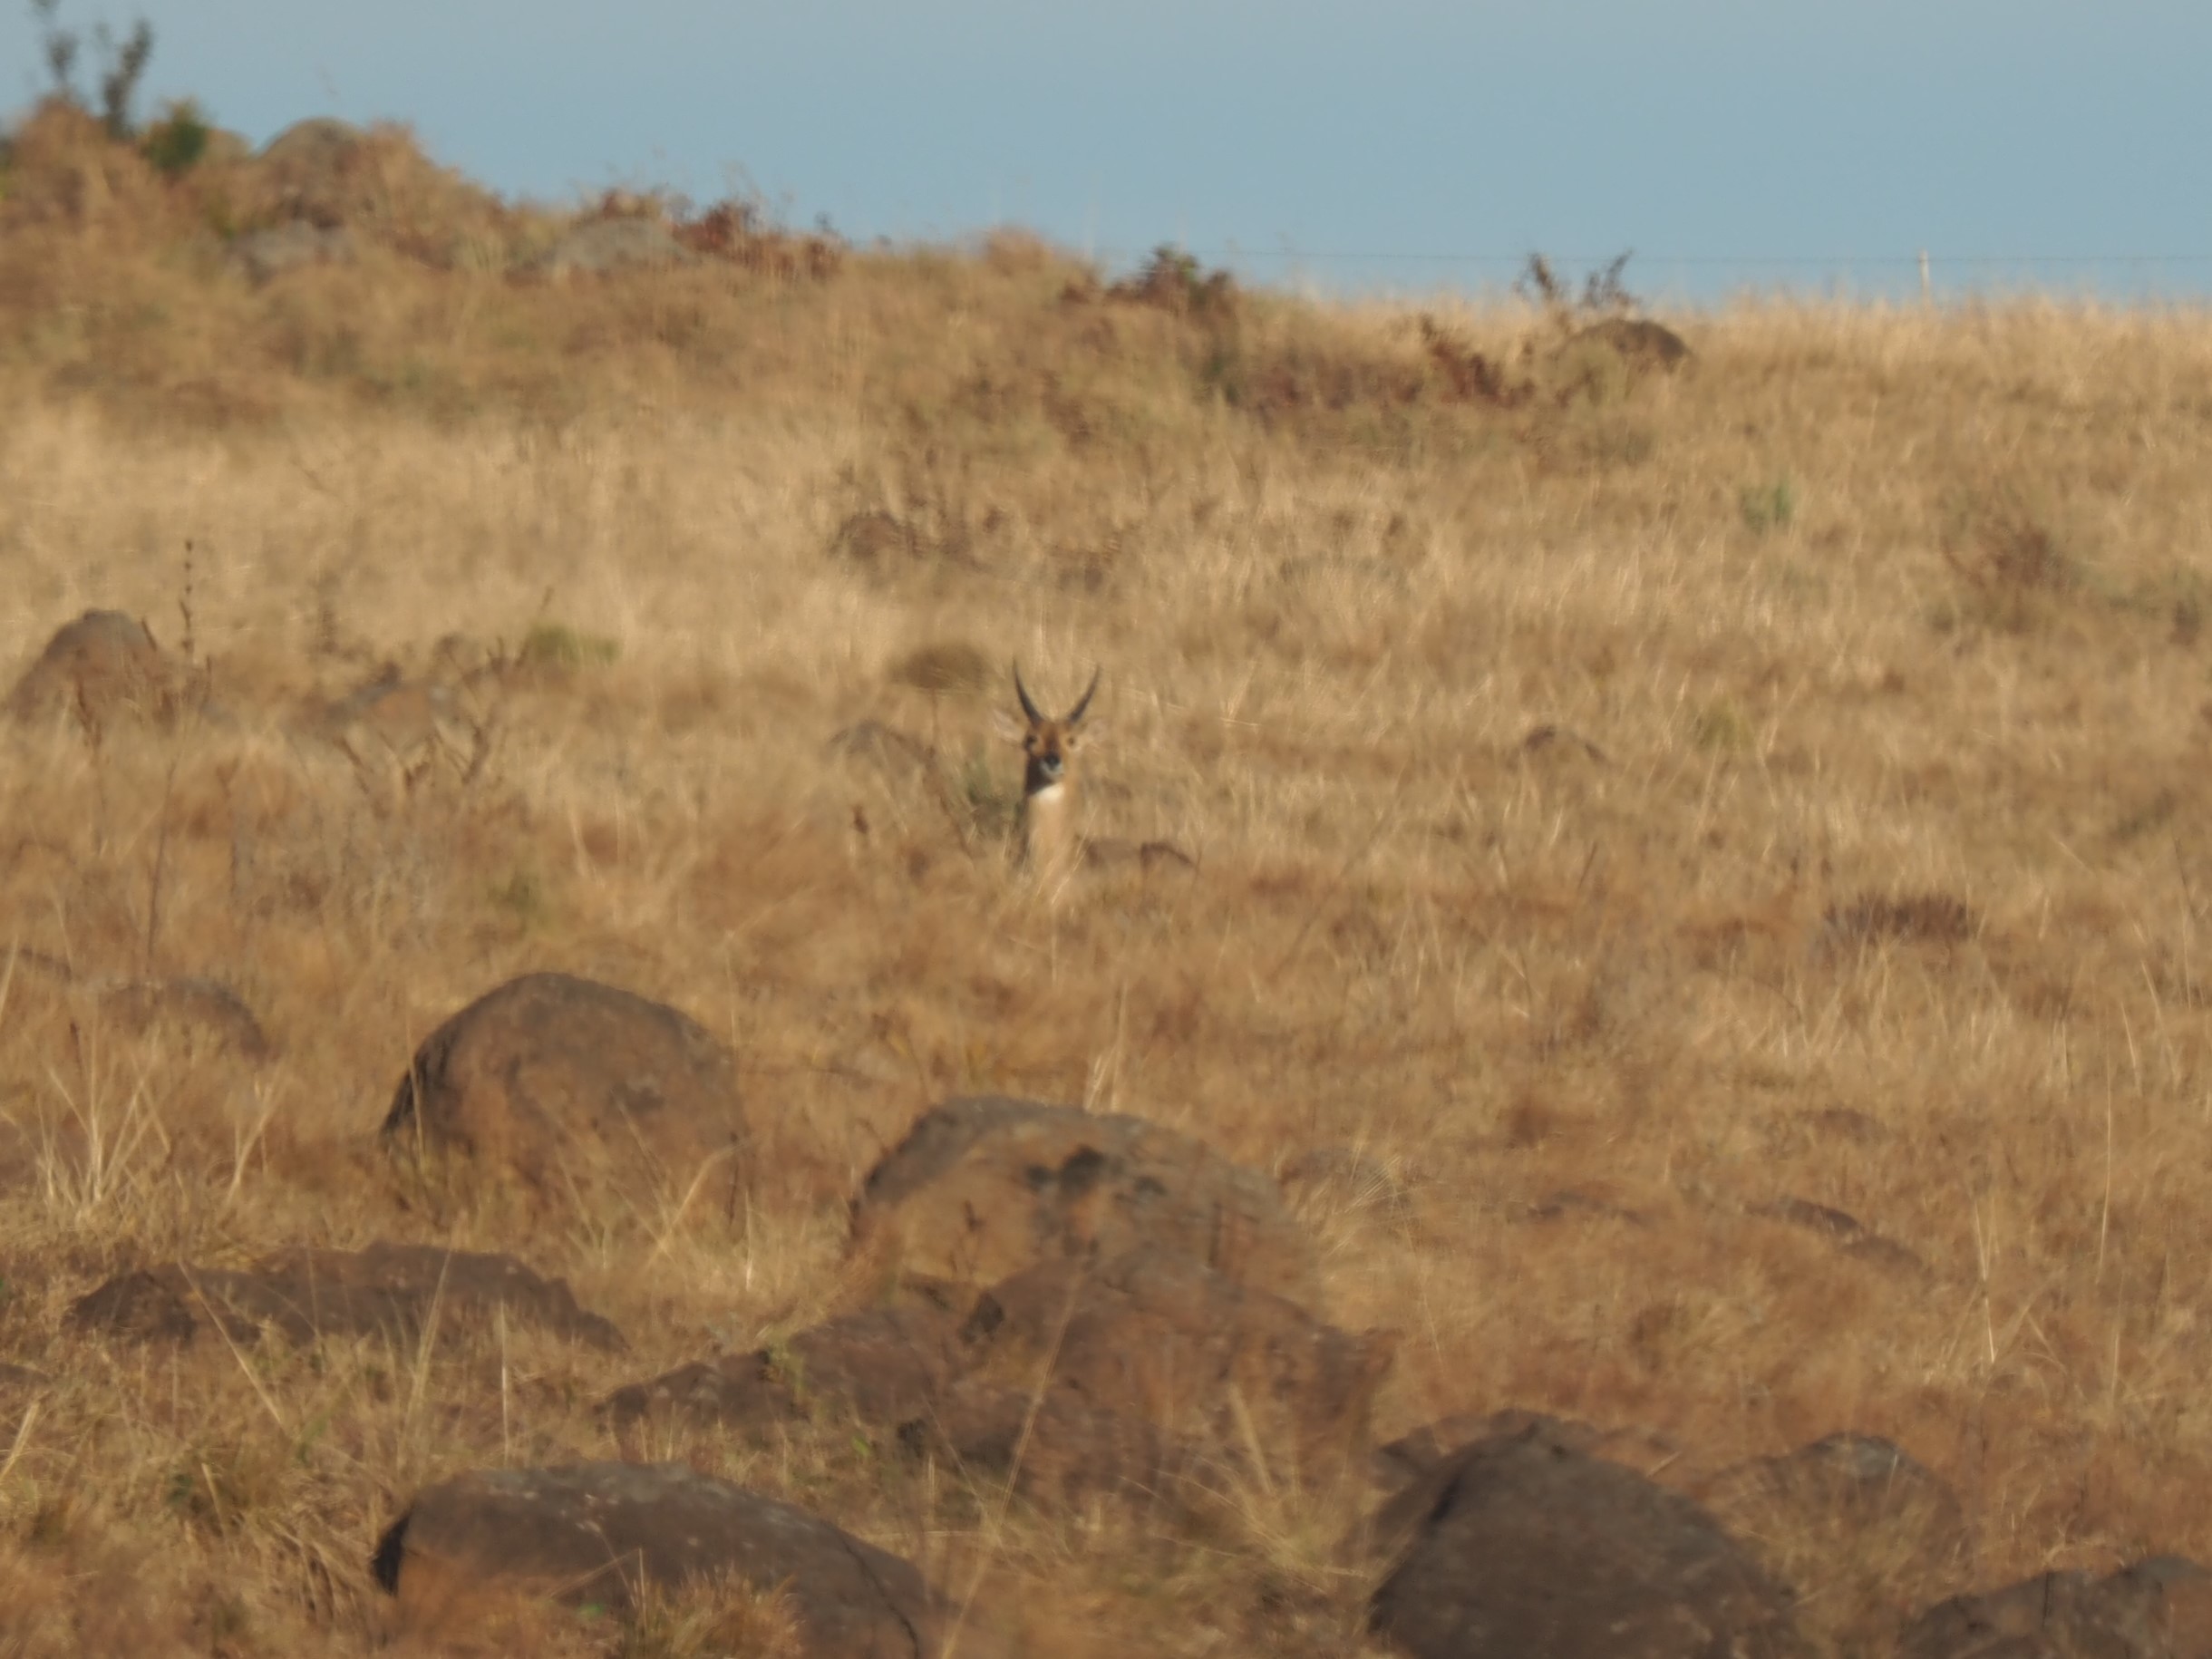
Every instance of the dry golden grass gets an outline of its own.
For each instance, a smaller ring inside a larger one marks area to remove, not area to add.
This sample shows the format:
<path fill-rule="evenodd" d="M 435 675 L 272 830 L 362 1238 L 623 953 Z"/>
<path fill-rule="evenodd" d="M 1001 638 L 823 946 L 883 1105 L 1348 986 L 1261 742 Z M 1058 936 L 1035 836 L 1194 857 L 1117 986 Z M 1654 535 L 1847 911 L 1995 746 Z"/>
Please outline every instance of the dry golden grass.
<path fill-rule="evenodd" d="M 1767 304 L 1680 320 L 1701 361 L 1676 379 L 1534 360 L 1542 394 L 1512 407 L 1459 396 L 1412 314 L 1237 296 L 1227 319 L 1111 300 L 1047 248 L 858 256 L 823 282 L 723 265 L 566 286 L 377 254 L 254 288 L 179 233 L 61 213 L 0 238 L 0 674 L 87 606 L 128 608 L 211 664 L 212 705 L 172 732 L 34 730 L 0 744 L 0 1355 L 40 1375 L 0 1394 L 0 1653 L 359 1651 L 400 1641 L 366 1574 L 376 1534 L 419 1484 L 473 1465 L 608 1454 L 590 1403 L 622 1381 L 795 1329 L 839 1303 L 846 1197 L 926 1103 L 985 1088 L 1143 1113 L 1274 1169 L 1316 1148 L 1350 1148 L 1406 1191 L 1399 1207 L 1356 1180 L 1303 1188 L 1340 1323 L 1404 1332 L 1382 1430 L 1512 1404 L 1650 1431 L 1701 1471 L 1846 1428 L 1892 1437 L 1956 1487 L 1975 1532 L 1949 1589 L 2167 1550 L 2210 1559 L 2212 1040 L 2197 951 L 2212 888 L 2206 742 L 2212 320 L 2030 303 L 1935 313 Z M 742 1215 L 591 1213 L 560 1223 L 387 1170 L 372 1136 L 412 1045 L 455 1007 L 512 974 L 553 966 L 600 976 L 685 1008 L 736 1052 L 762 1147 Z M 1043 1652 L 1355 1650 L 1366 1571 L 1342 1552 L 1353 1499 L 1268 1485 L 1198 1539 L 1109 1516 L 1055 1520 L 873 1457 L 681 1433 L 653 1448 L 796 1498 L 963 1587 L 982 1563 Z M 625 1326 L 635 1351 L 608 1358 L 517 1334 L 410 1353 L 369 1343 L 172 1357 L 68 1333 L 69 1302 L 119 1266 L 389 1237 L 514 1250 Z M 915 668 L 982 655 L 1065 692 L 1102 662 L 1109 739 L 1084 756 L 1094 828 L 1197 853 L 1196 878 L 1099 872 L 1055 915 L 1025 901 L 1004 858 L 1018 765 L 979 703 Z M 434 676 L 451 635 L 522 665 L 490 684 L 483 765 L 370 779 L 315 721 L 386 662 Z M 92 985 L 150 974 L 220 977 L 261 1014 L 279 1052 L 257 1064 L 185 1028 L 119 1026 Z M 718 1615 L 674 1610 L 626 1635 L 552 1621 L 483 1651 L 713 1652 Z M 1923 1263 L 1858 1254 L 1771 1211 L 1785 1198 L 1842 1208 Z M 832 734 L 873 719 L 936 746 L 935 772 L 831 752 Z M 1541 322 L 1501 309 L 1434 315 L 1463 344 L 1508 364 Z"/>

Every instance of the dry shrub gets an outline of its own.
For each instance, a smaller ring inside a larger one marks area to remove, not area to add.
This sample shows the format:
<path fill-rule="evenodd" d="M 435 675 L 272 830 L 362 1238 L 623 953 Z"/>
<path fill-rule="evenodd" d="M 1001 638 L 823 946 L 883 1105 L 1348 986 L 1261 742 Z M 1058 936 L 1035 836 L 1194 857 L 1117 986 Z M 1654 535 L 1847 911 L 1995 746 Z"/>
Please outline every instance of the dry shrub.
<path fill-rule="evenodd" d="M 1238 308 L 1239 291 L 1234 276 L 1226 270 L 1206 271 L 1196 257 L 1167 245 L 1161 245 L 1135 274 L 1111 285 L 1104 293 L 1108 300 L 1157 308 L 1178 317 L 1206 322 L 1233 321 Z"/>
<path fill-rule="evenodd" d="M 680 217 L 674 228 L 678 242 L 692 251 L 730 262 L 745 270 L 788 280 L 801 277 L 821 282 L 836 276 L 842 267 L 846 251 L 843 242 L 827 232 L 799 236 L 767 225 L 757 203 L 729 198 L 708 207 L 694 217 Z"/>
<path fill-rule="evenodd" d="M 0 223 L 14 230 L 41 224 L 87 228 L 138 227 L 141 231 L 172 229 L 166 209 L 168 197 L 160 177 L 131 145 L 115 140 L 97 116 L 66 101 L 49 97 L 8 134 L 5 194 L 0 194 Z"/>

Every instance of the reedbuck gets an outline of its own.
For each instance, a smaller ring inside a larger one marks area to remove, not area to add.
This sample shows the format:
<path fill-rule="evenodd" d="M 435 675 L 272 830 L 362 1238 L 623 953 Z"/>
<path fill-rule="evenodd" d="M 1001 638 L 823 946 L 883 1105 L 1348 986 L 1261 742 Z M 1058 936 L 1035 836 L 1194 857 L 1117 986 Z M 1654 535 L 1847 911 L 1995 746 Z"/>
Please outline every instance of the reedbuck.
<path fill-rule="evenodd" d="M 1006 723 L 1010 733 L 1019 738 L 1026 756 L 1021 811 L 1021 861 L 1047 897 L 1057 898 L 1083 857 L 1083 842 L 1079 831 L 1075 778 L 1071 765 L 1084 716 L 1098 688 L 1102 669 L 1095 672 L 1089 686 L 1065 717 L 1051 718 L 1040 710 L 1021 680 L 1017 665 L 1014 670 L 1014 685 L 1026 724 L 1025 729 Z"/>

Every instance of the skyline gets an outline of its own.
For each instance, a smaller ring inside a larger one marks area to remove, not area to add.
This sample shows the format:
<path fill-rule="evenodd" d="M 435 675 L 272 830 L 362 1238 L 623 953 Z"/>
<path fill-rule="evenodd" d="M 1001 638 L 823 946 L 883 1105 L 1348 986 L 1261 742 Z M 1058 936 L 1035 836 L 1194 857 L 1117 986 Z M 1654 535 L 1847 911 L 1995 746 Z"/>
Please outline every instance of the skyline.
<path fill-rule="evenodd" d="M 1504 286 L 1536 250 L 1577 274 L 1629 249 L 1632 291 L 1703 303 L 1745 288 L 1917 294 L 1917 253 L 1929 250 L 1939 294 L 1976 286 L 2212 296 L 2212 222 L 2197 159 L 2212 155 L 2212 114 L 2189 83 L 2212 58 L 2212 9 L 2149 0 L 2098 14 L 2045 0 L 2006 8 L 1979 0 L 1912 8 L 1884 0 L 1844 13 L 1692 0 L 1660 19 L 1618 0 L 1495 6 L 1479 18 L 1420 0 L 1392 0 L 1353 21 L 1329 6 L 1216 0 L 1046 18 L 1007 0 L 965 0 L 923 13 L 854 0 L 756 15 L 645 0 L 616 20 L 564 0 L 529 12 L 483 0 L 303 16 L 257 0 L 143 6 L 156 36 L 140 114 L 187 93 L 257 143 L 306 115 L 407 121 L 432 156 L 506 195 L 564 201 L 614 185 L 669 187 L 699 202 L 752 189 L 794 225 L 823 218 L 854 240 L 944 241 L 1016 222 L 1119 269 L 1166 241 L 1252 276 L 1354 292 Z M 34 17 L 26 5 L 0 15 L 1 103 L 26 108 L 44 79 Z M 137 17 L 63 0 L 58 22 L 82 34 Z"/>

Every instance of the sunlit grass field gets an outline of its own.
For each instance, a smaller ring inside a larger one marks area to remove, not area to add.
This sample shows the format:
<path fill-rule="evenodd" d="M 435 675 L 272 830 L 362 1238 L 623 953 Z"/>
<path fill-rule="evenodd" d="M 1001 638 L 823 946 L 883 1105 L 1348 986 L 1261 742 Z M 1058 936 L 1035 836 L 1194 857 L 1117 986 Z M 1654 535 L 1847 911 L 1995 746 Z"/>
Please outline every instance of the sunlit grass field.
<path fill-rule="evenodd" d="M 0 736 L 0 1359 L 34 1373 L 0 1387 L 0 1653 L 365 1653 L 396 1639 L 367 1567 L 377 1534 L 422 1484 L 471 1467 L 613 1455 L 593 1404 L 621 1382 L 802 1327 L 860 1294 L 841 1259 L 854 1188 L 931 1101 L 990 1090 L 1150 1117 L 1291 1180 L 1341 1324 L 1402 1333 L 1377 1433 L 1514 1405 L 1639 1431 L 1676 1483 L 1844 1428 L 1889 1437 L 1954 1486 L 1973 1529 L 1966 1558 L 1895 1587 L 1900 1603 L 2165 1551 L 2212 1559 L 2212 1053 L 2198 949 L 2211 889 L 2212 318 L 2028 301 L 1926 310 L 1760 299 L 1667 318 L 1695 354 L 1672 372 L 1585 341 L 1571 301 L 1332 305 L 1214 286 L 1169 260 L 1124 286 L 1027 238 L 547 278 L 527 266 L 559 226 L 486 208 L 393 136 L 355 257 L 253 282 L 225 260 L 257 182 L 170 182 L 80 131 L 19 141 L 0 207 L 0 681 L 89 606 L 135 613 L 194 679 L 167 723 L 44 719 Z M 1365 1496 L 1266 1484 L 1199 1539 L 1124 1517 L 1044 1515 L 820 1448 L 772 1451 L 705 1433 L 658 1450 L 812 1507 L 960 1586 L 979 1571 L 1038 1653 L 1356 1653 L 1373 1567 L 1343 1547 Z M 686 1010 L 736 1054 L 756 1141 L 742 1210 L 534 1209 L 492 1179 L 432 1183 L 387 1161 L 374 1134 L 415 1043 L 456 1008 L 513 975 L 546 967 L 602 978 Z M 371 1343 L 170 1354 L 67 1329 L 68 1306 L 113 1271 L 383 1237 L 512 1251 L 624 1327 L 628 1353 L 588 1353 L 521 1333 L 415 1353 Z M 1008 868 L 1020 756 L 992 731 L 1013 662 L 1056 705 L 1104 670 L 1081 781 L 1092 830 L 1185 849 L 1197 871 L 1091 870 L 1048 906 Z M 112 1018 L 102 985 L 181 975 L 222 981 L 260 1017 L 274 1053 L 256 1060 L 187 1024 Z M 334 731 L 330 705 L 385 671 L 450 688 L 462 742 Z M 674 1610 L 625 1633 L 546 1619 L 534 1651 L 717 1652 Z M 1815 1636 L 1831 1560 L 1791 1561 Z M 920 671 L 973 650 L 987 683 Z M 833 741 L 872 720 L 915 746 Z"/>

